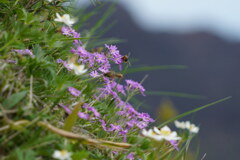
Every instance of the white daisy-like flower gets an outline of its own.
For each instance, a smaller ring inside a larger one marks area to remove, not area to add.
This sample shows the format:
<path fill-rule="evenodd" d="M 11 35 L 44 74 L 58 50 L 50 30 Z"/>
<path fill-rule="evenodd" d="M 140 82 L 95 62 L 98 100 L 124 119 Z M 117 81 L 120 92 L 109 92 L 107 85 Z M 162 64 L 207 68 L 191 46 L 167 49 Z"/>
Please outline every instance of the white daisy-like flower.
<path fill-rule="evenodd" d="M 83 65 L 78 65 L 74 63 L 69 63 L 68 66 L 69 69 L 73 70 L 76 75 L 81 75 L 87 72 L 87 69 L 84 69 L 85 66 Z"/>
<path fill-rule="evenodd" d="M 148 130 L 148 131 L 144 129 L 142 132 L 143 135 L 147 137 L 151 138 L 158 141 L 164 140 L 171 141 L 176 141 L 181 139 L 181 137 L 178 137 L 176 132 L 174 131 L 172 132 L 168 126 L 165 126 L 159 130 L 157 127 L 154 127 L 152 131 L 152 129 Z"/>
<path fill-rule="evenodd" d="M 144 129 L 143 128 L 142 134 L 143 136 L 148 137 L 157 141 L 161 141 L 162 140 L 162 136 L 157 134 L 151 129 L 148 130 L 148 131 Z"/>
<path fill-rule="evenodd" d="M 185 122 L 175 121 L 174 122 L 175 126 L 178 128 L 182 129 L 186 129 L 186 127 Z"/>
<path fill-rule="evenodd" d="M 70 27 L 77 21 L 75 19 L 71 19 L 69 14 L 65 14 L 62 16 L 59 15 L 59 13 L 56 13 L 56 17 L 58 17 L 54 19 L 54 21 L 61 22 L 65 24 Z"/>
<path fill-rule="evenodd" d="M 60 160 L 72 160 L 71 156 L 72 154 L 72 153 L 65 150 L 60 150 L 62 151 L 56 150 L 55 150 L 52 156 L 54 158 Z"/>
<path fill-rule="evenodd" d="M 191 124 L 190 121 L 182 122 L 176 121 L 174 122 L 176 127 L 182 129 L 187 129 L 190 131 L 188 132 L 194 133 L 198 133 L 199 131 L 199 126 L 198 128 L 195 124 Z"/>

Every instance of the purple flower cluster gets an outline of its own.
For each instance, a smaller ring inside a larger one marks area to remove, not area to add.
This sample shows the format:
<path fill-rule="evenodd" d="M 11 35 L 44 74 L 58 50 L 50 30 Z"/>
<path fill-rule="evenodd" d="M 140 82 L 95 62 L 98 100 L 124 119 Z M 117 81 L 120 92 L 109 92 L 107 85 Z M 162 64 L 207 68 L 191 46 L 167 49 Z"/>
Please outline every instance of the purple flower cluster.
<path fill-rule="evenodd" d="M 132 80 L 126 80 L 126 82 L 128 86 L 128 90 L 136 90 L 140 91 L 140 93 L 144 96 L 146 95 L 144 94 L 145 90 L 143 86 L 139 83 Z"/>
<path fill-rule="evenodd" d="M 119 51 L 115 45 L 112 45 L 108 46 L 110 45 L 105 45 L 106 49 L 107 47 L 109 51 L 109 53 L 111 56 L 111 60 L 115 62 L 117 64 L 122 64 L 123 63 L 122 56 Z"/>
<path fill-rule="evenodd" d="M 126 141 L 126 137 L 128 132 L 133 131 L 147 127 L 148 124 L 155 121 L 146 113 L 140 113 L 133 108 L 129 103 L 122 100 L 122 97 L 127 97 L 126 90 L 128 94 L 131 92 L 135 93 L 140 92 L 143 96 L 145 91 L 143 86 L 139 83 L 132 80 L 126 80 L 126 86 L 116 82 L 114 78 L 105 76 L 111 71 L 111 63 L 116 64 L 120 66 L 123 62 L 122 57 L 118 49 L 115 45 L 105 45 L 106 49 L 106 52 L 89 52 L 84 48 L 79 39 L 78 42 L 74 41 L 70 52 L 73 54 L 78 55 L 78 63 L 84 64 L 90 71 L 89 76 L 95 78 L 99 77 L 99 79 L 103 81 L 103 86 L 96 90 L 100 92 L 94 95 L 95 100 L 105 100 L 109 99 L 113 100 L 117 110 L 116 115 L 119 117 L 117 121 L 111 123 L 107 118 L 110 115 L 101 116 L 94 106 L 90 106 L 86 102 L 81 108 L 85 111 L 79 113 L 79 117 L 85 119 L 97 119 L 103 129 L 107 132 L 115 132 L 124 137 L 124 141 Z M 62 34 L 68 36 L 75 38 L 80 38 L 80 34 L 78 33 L 70 27 L 63 26 L 62 29 Z M 71 87 L 68 91 L 74 96 L 79 96 L 81 92 Z M 69 68 L 68 63 L 58 58 L 57 63 L 62 63 L 68 70 Z M 71 110 L 67 107 L 63 107 L 68 114 Z M 107 124 L 105 119 L 107 119 Z"/>
<path fill-rule="evenodd" d="M 61 29 L 62 34 L 68 36 L 75 38 L 80 38 L 81 36 L 80 37 L 80 33 L 77 32 L 73 29 L 71 27 L 63 26 Z M 81 42 L 78 40 L 74 40 L 74 44 L 77 44 Z"/>
<path fill-rule="evenodd" d="M 33 59 L 34 55 L 29 49 L 14 49 L 13 51 L 18 53 L 22 55 L 30 55 Z"/>
<path fill-rule="evenodd" d="M 119 84 L 112 79 L 110 79 L 106 77 L 103 78 L 105 88 L 99 88 L 100 93 L 100 97 L 98 98 L 105 99 L 110 97 L 114 99 L 115 104 L 118 109 L 119 110 L 115 113 L 119 116 L 120 121 L 119 119 L 115 124 L 109 124 L 108 126 L 104 120 L 99 120 L 104 130 L 110 132 L 118 132 L 118 134 L 124 136 L 124 141 L 126 141 L 126 136 L 129 131 L 133 129 L 133 130 L 138 128 L 142 129 L 146 128 L 149 123 L 154 122 L 154 120 L 146 113 L 140 113 L 133 108 L 129 103 L 122 101 L 121 97 L 119 95 L 126 96 L 126 90 L 124 89 L 129 89 L 129 84 L 128 84 L 124 87 L 123 85 Z M 139 83 L 135 82 L 133 87 L 131 88 L 137 89 L 141 88 L 142 92 L 144 89 Z M 133 83 L 134 81 L 129 80 Z"/>
<path fill-rule="evenodd" d="M 104 74 L 109 72 L 111 67 L 111 62 L 120 65 L 123 63 L 122 56 L 116 46 L 112 45 L 108 46 L 109 45 L 105 45 L 108 50 L 109 51 L 105 53 L 103 52 L 100 53 L 96 52 L 92 53 L 87 51 L 82 45 L 81 47 L 81 41 L 79 40 L 74 40 L 73 45 L 74 43 L 72 50 L 71 48 L 71 53 L 75 54 L 79 56 L 78 62 L 83 64 L 86 65 L 87 68 L 91 68 L 91 74 L 88 74 L 92 77 L 95 78 L 100 76 Z M 70 27 L 64 26 L 63 26 L 61 30 L 62 34 L 68 36 L 75 38 L 80 38 L 80 34 Z"/>

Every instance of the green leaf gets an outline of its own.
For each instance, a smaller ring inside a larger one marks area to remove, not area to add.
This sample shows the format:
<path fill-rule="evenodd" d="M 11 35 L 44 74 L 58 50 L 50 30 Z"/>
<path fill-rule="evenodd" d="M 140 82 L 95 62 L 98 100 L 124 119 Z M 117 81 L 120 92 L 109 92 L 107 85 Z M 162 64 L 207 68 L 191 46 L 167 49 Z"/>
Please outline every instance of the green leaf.
<path fill-rule="evenodd" d="M 76 121 L 78 117 L 78 113 L 80 109 L 80 108 L 83 104 L 84 103 L 80 102 L 76 105 L 75 106 L 72 112 L 67 118 L 65 121 L 63 129 L 67 131 L 71 131 L 72 128 Z"/>
<path fill-rule="evenodd" d="M 173 122 L 174 121 L 184 117 L 191 114 L 206 108 L 222 102 L 227 100 L 231 98 L 231 96 L 227 97 L 226 97 L 222 99 L 216 101 L 203 106 L 197 108 L 184 113 L 177 116 L 165 122 L 158 126 L 160 128 L 161 128 L 169 123 Z"/>
<path fill-rule="evenodd" d="M 11 108 L 21 101 L 26 95 L 27 93 L 27 91 L 21 91 L 23 92 L 19 92 L 12 95 L 3 102 L 3 106 L 7 108 Z"/>
<path fill-rule="evenodd" d="M 90 154 L 86 151 L 81 151 L 77 152 L 72 155 L 72 159 L 75 160 L 80 160 L 87 159 L 89 155 Z"/>
<path fill-rule="evenodd" d="M 131 73 L 142 72 L 146 71 L 159 70 L 174 69 L 186 69 L 187 67 L 188 66 L 180 65 L 160 65 L 158 66 L 148 66 L 133 68 L 129 68 L 127 72 L 125 73 Z"/>
<path fill-rule="evenodd" d="M 165 96 L 181 97 L 182 98 L 198 99 L 205 99 L 205 97 L 200 95 L 191 94 L 179 92 L 163 91 L 146 91 L 146 94 L 149 95 Z"/>

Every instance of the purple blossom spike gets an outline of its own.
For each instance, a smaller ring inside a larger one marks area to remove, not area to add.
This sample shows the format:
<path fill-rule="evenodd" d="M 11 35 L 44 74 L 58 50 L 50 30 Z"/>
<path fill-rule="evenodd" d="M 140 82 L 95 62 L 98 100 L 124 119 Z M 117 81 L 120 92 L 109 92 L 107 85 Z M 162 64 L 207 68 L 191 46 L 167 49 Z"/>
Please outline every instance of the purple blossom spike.
<path fill-rule="evenodd" d="M 81 92 L 75 88 L 71 87 L 69 87 L 68 90 L 72 95 L 77 97 L 78 96 L 82 93 Z"/>
<path fill-rule="evenodd" d="M 126 80 L 127 86 L 128 84 L 128 89 L 130 90 L 134 90 L 135 89 L 139 90 L 142 95 L 145 96 L 145 93 L 144 95 L 145 90 L 143 86 L 139 83 L 132 80 Z"/>
<path fill-rule="evenodd" d="M 33 59 L 34 56 L 32 52 L 28 49 L 17 49 L 13 50 L 13 51 L 18 53 L 22 55 L 30 55 Z"/>

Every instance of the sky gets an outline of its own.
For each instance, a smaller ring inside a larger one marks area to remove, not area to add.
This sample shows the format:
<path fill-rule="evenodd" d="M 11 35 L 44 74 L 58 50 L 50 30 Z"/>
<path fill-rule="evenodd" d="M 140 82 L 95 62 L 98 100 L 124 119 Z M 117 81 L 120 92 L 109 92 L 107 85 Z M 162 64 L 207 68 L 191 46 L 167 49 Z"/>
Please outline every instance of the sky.
<path fill-rule="evenodd" d="M 142 28 L 148 31 L 153 32 L 161 32 L 186 33 L 198 31 L 207 31 L 217 35 L 225 39 L 233 41 L 240 41 L 240 0 L 118 0 L 120 4 L 124 6 L 131 15 L 137 24 Z"/>

